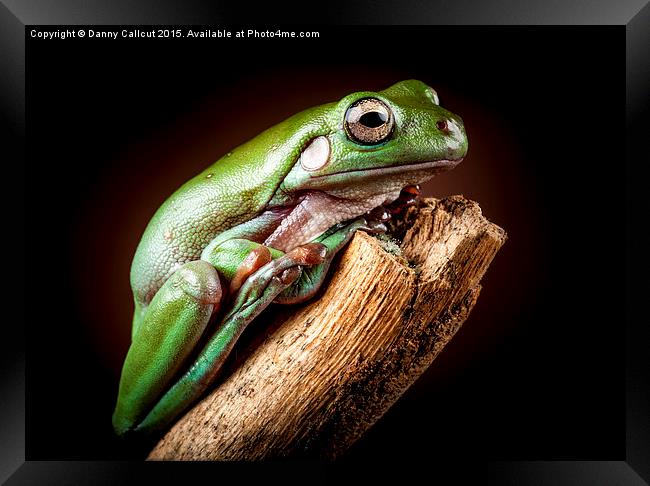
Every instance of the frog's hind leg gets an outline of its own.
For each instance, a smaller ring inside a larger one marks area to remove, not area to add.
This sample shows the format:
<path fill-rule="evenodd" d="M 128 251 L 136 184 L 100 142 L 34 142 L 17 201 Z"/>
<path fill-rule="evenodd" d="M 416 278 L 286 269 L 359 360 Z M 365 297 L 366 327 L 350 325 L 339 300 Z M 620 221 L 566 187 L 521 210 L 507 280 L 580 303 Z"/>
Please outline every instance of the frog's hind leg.
<path fill-rule="evenodd" d="M 207 262 L 198 260 L 186 263 L 167 280 L 146 308 L 136 307 L 131 345 L 124 363 L 116 408 L 113 417 L 113 425 L 116 432 L 121 435 L 134 428 L 165 390 L 184 364 L 201 337 L 213 314 L 217 312 L 221 301 L 222 291 L 218 274 L 215 268 Z"/>

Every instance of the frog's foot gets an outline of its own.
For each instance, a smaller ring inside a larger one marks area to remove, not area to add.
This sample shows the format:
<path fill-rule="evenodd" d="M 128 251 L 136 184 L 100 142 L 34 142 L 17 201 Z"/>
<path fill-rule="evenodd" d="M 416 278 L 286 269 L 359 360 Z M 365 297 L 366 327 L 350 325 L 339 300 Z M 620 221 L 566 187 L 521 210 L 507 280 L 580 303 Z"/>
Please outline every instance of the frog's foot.
<path fill-rule="evenodd" d="M 293 283 L 302 273 L 302 267 L 322 264 L 327 257 L 328 249 L 322 242 L 314 242 L 297 247 L 266 265 L 249 277 L 238 293 L 233 306 L 233 312 L 254 303 L 258 306 L 260 299 L 270 285 L 276 283 L 285 286 L 282 290 Z"/>
<path fill-rule="evenodd" d="M 138 331 L 134 336 L 123 366 L 116 409 L 113 415 L 113 425 L 116 432 L 121 435 L 134 428 L 157 401 L 186 361 L 201 337 L 212 315 L 217 312 L 221 301 L 222 293 L 218 274 L 214 267 L 205 261 L 193 261 L 187 263 L 173 274 L 158 291 L 142 315 Z"/>
<path fill-rule="evenodd" d="M 186 371 L 168 390 L 139 425 L 137 431 L 148 433 L 157 431 L 167 426 L 197 400 L 215 379 L 239 337 L 248 324 L 282 292 L 299 278 L 302 272 L 301 267 L 322 264 L 326 255 L 326 247 L 320 243 L 311 243 L 294 249 L 263 266 L 246 279 L 236 295 L 230 309 L 222 319 L 196 359 L 191 364 Z"/>
<path fill-rule="evenodd" d="M 326 278 L 327 272 L 331 263 L 338 251 L 346 245 L 356 231 L 361 230 L 371 233 L 377 233 L 386 231 L 385 221 L 390 218 L 385 210 L 375 211 L 373 215 L 356 219 L 351 222 L 338 224 L 316 239 L 314 243 L 319 243 L 327 249 L 322 261 L 318 264 L 303 268 L 302 273 L 295 283 L 289 287 L 275 299 L 275 303 L 286 304 L 292 304 L 302 302 L 311 298 L 316 294 Z"/>

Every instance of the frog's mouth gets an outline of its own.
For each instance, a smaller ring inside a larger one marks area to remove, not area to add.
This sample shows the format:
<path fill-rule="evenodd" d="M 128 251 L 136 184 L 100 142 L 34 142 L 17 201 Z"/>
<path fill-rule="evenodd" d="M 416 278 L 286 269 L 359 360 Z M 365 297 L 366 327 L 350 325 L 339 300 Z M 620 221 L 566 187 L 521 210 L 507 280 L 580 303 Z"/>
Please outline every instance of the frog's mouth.
<path fill-rule="evenodd" d="M 434 161 L 378 168 L 360 169 L 352 169 L 335 173 L 311 177 L 311 181 L 319 181 L 323 180 L 333 182 L 337 182 L 340 177 L 344 177 L 347 183 L 371 179 L 379 177 L 384 178 L 393 175 L 398 176 L 401 174 L 424 171 L 433 177 L 438 173 L 452 169 L 461 162 L 463 158 L 457 159 L 443 159 Z"/>
<path fill-rule="evenodd" d="M 438 173 L 455 167 L 463 159 L 453 160 L 444 159 L 436 161 L 387 167 L 344 171 L 332 174 L 313 176 L 300 190 L 295 192 L 292 203 L 284 207 L 287 213 L 273 232 L 265 239 L 264 244 L 283 251 L 287 251 L 312 241 L 330 228 L 339 223 L 357 218 L 379 207 L 391 204 L 399 200 L 403 189 L 429 180 Z M 411 190 L 406 193 L 412 195 L 416 192 Z"/>

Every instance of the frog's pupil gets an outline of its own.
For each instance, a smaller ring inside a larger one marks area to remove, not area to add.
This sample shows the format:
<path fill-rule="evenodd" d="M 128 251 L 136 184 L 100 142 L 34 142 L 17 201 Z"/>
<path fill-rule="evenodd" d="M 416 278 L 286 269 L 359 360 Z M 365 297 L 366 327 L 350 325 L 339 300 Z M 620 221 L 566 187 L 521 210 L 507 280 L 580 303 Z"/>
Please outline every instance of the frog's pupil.
<path fill-rule="evenodd" d="M 381 112 L 375 111 L 371 111 L 362 115 L 359 119 L 359 123 L 369 128 L 376 128 L 381 126 L 385 124 L 388 118 L 387 114 Z"/>

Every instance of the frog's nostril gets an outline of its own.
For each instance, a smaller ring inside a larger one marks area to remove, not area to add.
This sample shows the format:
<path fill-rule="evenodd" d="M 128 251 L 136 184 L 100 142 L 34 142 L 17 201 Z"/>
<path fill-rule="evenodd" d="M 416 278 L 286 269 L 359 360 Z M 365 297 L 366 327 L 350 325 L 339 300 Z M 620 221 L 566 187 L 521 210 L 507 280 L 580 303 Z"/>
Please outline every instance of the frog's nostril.
<path fill-rule="evenodd" d="M 440 130 L 446 132 L 448 132 L 448 124 L 446 120 L 438 120 L 436 123 L 436 127 Z"/>

